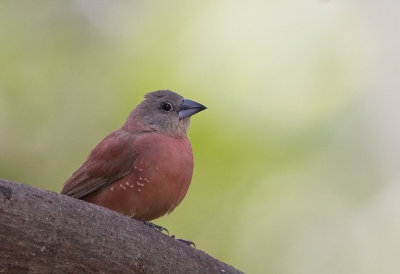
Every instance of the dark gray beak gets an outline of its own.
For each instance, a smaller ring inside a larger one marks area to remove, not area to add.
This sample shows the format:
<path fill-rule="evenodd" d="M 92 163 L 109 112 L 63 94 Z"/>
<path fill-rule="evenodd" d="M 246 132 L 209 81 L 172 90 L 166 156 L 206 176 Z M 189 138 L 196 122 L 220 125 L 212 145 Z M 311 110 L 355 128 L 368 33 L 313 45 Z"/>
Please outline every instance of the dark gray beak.
<path fill-rule="evenodd" d="M 188 99 L 184 99 L 181 104 L 180 107 L 178 114 L 179 114 L 179 119 L 183 119 L 183 118 L 191 116 L 207 108 L 205 106 L 194 101 Z"/>

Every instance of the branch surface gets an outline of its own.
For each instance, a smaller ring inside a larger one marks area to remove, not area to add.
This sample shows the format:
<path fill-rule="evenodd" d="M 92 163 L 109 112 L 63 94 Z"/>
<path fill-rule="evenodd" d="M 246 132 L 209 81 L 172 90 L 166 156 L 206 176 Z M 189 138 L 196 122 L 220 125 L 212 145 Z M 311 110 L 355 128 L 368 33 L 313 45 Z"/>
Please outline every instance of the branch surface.
<path fill-rule="evenodd" d="M 217 260 L 202 252 L 163 234 L 137 221 L 113 211 L 63 195 L 38 189 L 25 185 L 0 179 L 0 273 L 7 273 L 80 273 L 84 272 L 97 273 L 243 273 L 231 266 Z"/>

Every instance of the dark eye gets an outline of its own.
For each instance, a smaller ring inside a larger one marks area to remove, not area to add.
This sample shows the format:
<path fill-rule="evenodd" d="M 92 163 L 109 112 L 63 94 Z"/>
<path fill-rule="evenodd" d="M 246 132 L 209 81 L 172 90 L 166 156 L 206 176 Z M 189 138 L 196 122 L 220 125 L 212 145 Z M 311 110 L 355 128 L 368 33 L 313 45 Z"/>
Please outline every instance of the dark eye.
<path fill-rule="evenodd" d="M 160 107 L 163 111 L 169 112 L 173 110 L 173 105 L 171 103 L 167 102 L 163 102 Z"/>

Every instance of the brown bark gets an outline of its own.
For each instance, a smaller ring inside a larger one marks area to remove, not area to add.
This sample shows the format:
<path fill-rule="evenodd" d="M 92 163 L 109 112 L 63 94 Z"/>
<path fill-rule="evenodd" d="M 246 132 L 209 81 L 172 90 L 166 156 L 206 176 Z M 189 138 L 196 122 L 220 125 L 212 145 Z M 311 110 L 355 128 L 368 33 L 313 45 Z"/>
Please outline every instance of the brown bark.
<path fill-rule="evenodd" d="M 242 273 L 231 266 L 217 260 L 202 252 L 157 231 L 137 221 L 107 209 L 66 196 L 47 191 L 37 189 L 29 186 L 0 179 L 0 273 L 80 273 L 84 272 L 97 273 Z"/>

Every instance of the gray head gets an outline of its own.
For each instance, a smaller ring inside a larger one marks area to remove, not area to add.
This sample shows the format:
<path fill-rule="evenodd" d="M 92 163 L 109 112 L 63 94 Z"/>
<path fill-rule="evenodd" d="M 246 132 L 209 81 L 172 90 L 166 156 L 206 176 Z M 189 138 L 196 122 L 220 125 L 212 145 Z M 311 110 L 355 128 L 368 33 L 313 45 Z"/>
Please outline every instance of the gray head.
<path fill-rule="evenodd" d="M 206 107 L 198 103 L 188 99 L 185 99 L 181 96 L 169 90 L 160 90 L 152 92 L 145 95 L 145 100 L 140 103 L 131 114 L 127 122 L 128 124 L 131 117 L 135 120 L 139 119 L 140 122 L 154 130 L 159 131 L 174 136 L 185 136 L 190 124 L 190 117 L 196 113 L 197 113 L 207 108 Z"/>

